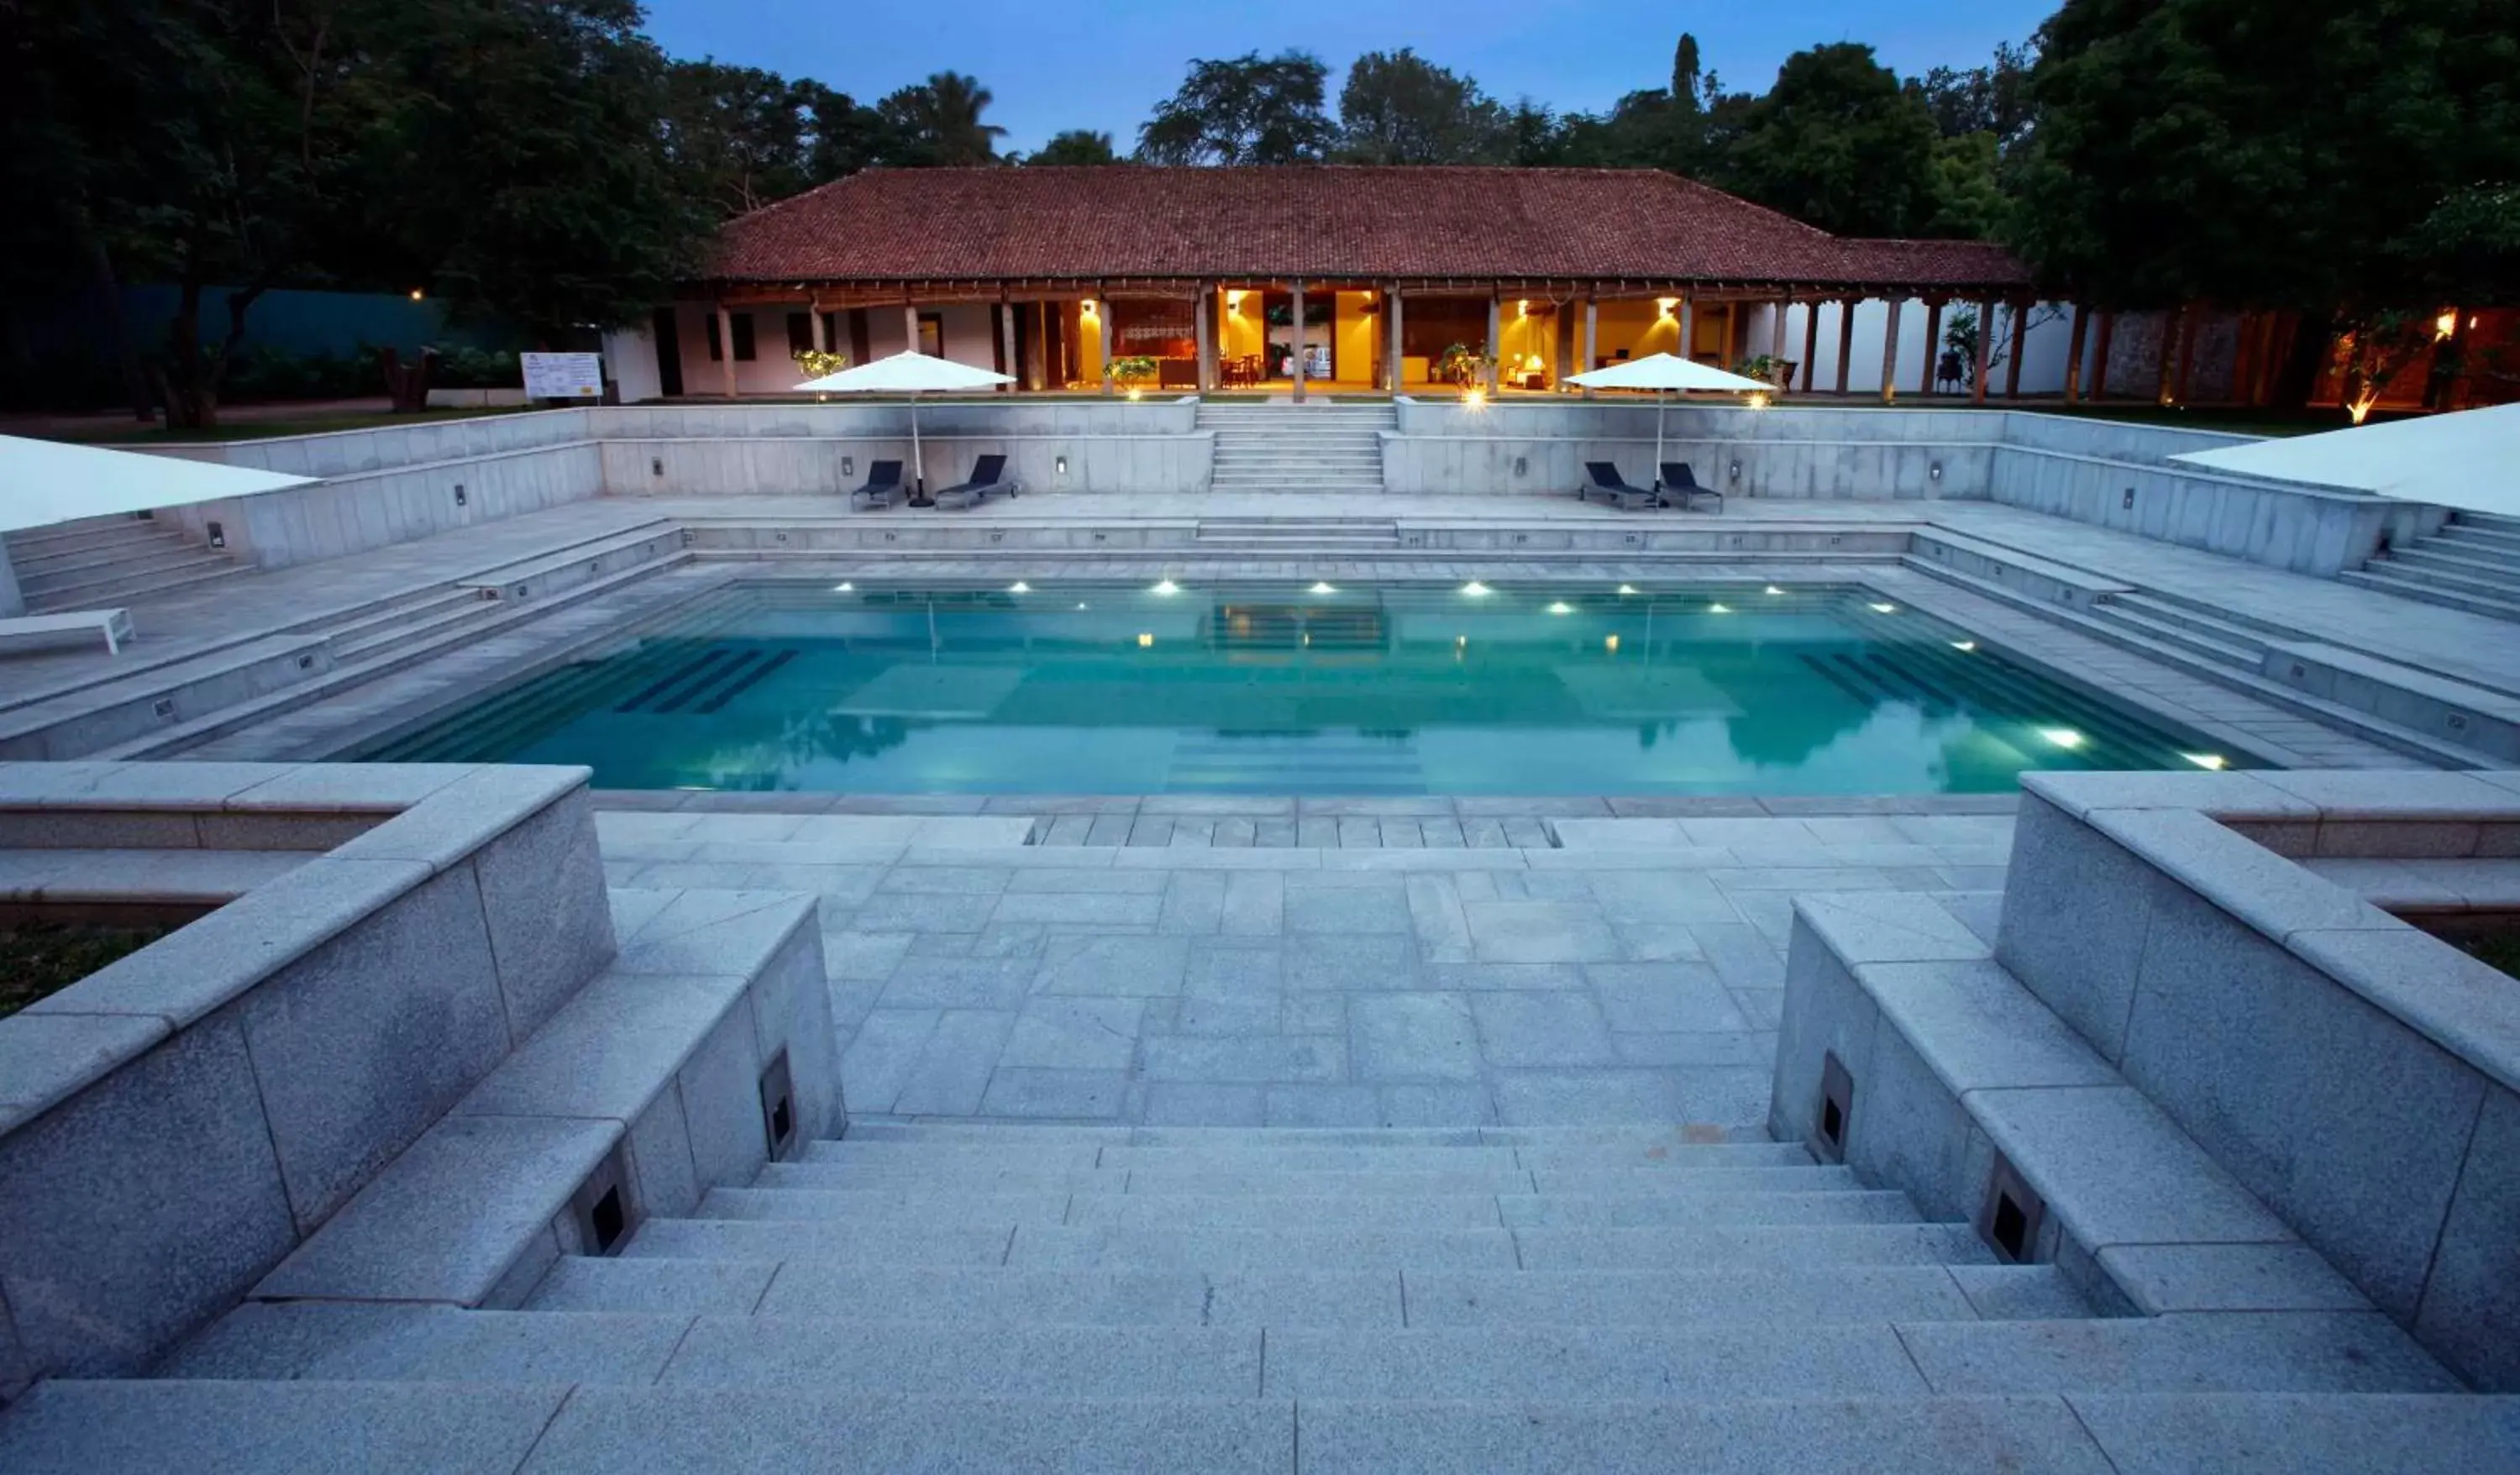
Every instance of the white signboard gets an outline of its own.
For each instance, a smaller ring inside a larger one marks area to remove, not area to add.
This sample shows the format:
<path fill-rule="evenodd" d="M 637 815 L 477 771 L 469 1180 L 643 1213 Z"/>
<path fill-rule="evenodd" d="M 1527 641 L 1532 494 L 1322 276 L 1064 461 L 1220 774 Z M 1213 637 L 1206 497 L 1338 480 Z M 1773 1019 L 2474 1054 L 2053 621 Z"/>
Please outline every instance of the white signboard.
<path fill-rule="evenodd" d="M 601 354 L 592 352 L 548 353 L 528 352 L 519 354 L 526 395 L 530 398 L 600 398 L 602 394 Z"/>

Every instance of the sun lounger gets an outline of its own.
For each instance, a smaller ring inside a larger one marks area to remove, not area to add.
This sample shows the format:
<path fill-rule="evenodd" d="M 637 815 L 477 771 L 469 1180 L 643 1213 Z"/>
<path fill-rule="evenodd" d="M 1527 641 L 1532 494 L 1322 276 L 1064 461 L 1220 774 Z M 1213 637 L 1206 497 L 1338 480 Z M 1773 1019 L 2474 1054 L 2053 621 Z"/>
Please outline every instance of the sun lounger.
<path fill-rule="evenodd" d="M 1719 490 L 1696 482 L 1689 463 L 1661 463 L 1661 476 L 1657 488 L 1665 505 L 1688 511 L 1697 498 L 1713 498 L 1719 512 L 1724 508 L 1724 494 Z"/>
<path fill-rule="evenodd" d="M 971 506 L 994 494 L 1018 495 L 1019 487 L 1015 479 L 1004 473 L 1008 457 L 1002 455 L 987 455 L 979 457 L 970 478 L 963 483 L 936 491 L 932 500 L 938 505 L 944 505 L 947 499 L 955 499 L 962 507 Z"/>
<path fill-rule="evenodd" d="M 878 461 L 870 464 L 867 483 L 850 493 L 852 507 L 887 508 L 904 499 L 909 494 L 902 478 L 903 463 L 899 461 Z"/>
<path fill-rule="evenodd" d="M 1640 488 L 1625 482 L 1614 464 L 1605 462 L 1586 463 L 1587 480 L 1577 489 L 1578 500 L 1590 500 L 1595 494 L 1613 502 L 1623 510 L 1657 506 L 1658 493 L 1652 488 Z"/>

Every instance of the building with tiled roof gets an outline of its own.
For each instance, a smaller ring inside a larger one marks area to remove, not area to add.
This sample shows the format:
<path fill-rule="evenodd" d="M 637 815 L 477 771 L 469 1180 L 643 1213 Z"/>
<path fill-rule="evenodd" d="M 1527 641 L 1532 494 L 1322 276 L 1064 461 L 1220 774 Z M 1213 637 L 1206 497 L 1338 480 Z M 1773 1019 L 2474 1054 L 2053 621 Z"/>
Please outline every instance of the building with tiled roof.
<path fill-rule="evenodd" d="M 652 324 L 659 393 L 772 393 L 794 382 L 793 354 L 819 348 L 862 362 L 909 347 L 997 369 L 1027 390 L 1111 383 L 1115 364 L 1156 388 L 1201 388 L 1272 383 L 1371 391 L 1429 383 L 1455 345 L 1483 360 L 1501 387 L 1546 391 L 1582 367 L 1666 350 L 1720 364 L 1799 359 L 1811 383 L 1823 303 L 1838 303 L 1845 327 L 1859 301 L 2022 301 L 2031 285 L 2022 263 L 1989 243 L 1843 239 L 1691 180 L 1642 170 L 1339 166 L 1223 168 L 1118 166 L 868 170 L 729 221 L 698 278 Z M 1798 308 L 1803 342 L 1787 340 L 1787 314 Z M 1837 333 L 1841 365 L 1854 334 Z"/>

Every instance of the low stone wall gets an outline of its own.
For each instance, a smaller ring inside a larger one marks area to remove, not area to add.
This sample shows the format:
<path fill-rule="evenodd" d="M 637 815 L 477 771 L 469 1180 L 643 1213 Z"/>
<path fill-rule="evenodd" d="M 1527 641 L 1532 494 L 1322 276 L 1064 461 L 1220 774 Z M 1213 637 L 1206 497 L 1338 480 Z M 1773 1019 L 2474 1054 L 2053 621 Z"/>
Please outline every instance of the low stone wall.
<path fill-rule="evenodd" d="M 614 956 L 614 938 L 582 769 L 67 764 L 0 767 L 0 845 L 83 849 L 303 848 L 329 851 L 0 1023 L 0 1396 L 31 1376 L 128 1374 L 190 1328 L 225 1309 L 313 1234 Z"/>
<path fill-rule="evenodd" d="M 156 515 L 184 528 L 197 541 L 207 542 L 209 524 L 217 521 L 229 553 L 266 569 L 333 559 L 594 498 L 604 492 L 603 458 L 598 444 L 580 441 L 333 475 L 316 483 L 252 496 L 162 510 Z"/>
<path fill-rule="evenodd" d="M 2353 773 L 2027 776 L 1996 953 L 2002 965 L 2227 1170 L 2445 1362 L 2484 1388 L 2520 1390 L 2520 1289 L 2511 1247 L 2520 1243 L 2520 983 L 2363 901 L 2292 858 L 2395 858 L 2501 864 L 2520 855 L 2520 773 Z"/>

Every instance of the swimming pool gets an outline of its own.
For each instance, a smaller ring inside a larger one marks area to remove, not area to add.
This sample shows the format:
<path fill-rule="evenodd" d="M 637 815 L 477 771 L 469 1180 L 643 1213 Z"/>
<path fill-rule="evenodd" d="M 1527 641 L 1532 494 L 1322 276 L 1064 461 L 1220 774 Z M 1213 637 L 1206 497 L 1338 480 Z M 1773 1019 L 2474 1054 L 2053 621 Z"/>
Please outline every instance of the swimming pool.
<path fill-rule="evenodd" d="M 602 787 L 964 793 L 1567 794 L 1912 794 L 2006 790 L 2023 769 L 2169 769 L 2248 761 L 2125 713 L 1989 649 L 1961 632 L 1853 585 L 1648 588 L 1535 584 L 878 586 L 766 580 L 729 585 L 678 608 L 670 619 L 358 755 L 373 760 L 582 763 Z"/>

